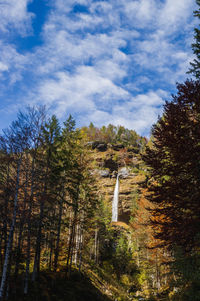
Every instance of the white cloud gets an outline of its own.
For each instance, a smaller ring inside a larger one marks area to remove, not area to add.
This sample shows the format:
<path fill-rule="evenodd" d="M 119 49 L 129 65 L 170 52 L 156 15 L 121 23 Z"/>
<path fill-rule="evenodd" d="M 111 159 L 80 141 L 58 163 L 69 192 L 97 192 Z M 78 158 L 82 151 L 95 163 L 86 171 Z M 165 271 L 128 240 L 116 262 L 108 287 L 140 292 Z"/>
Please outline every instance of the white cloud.
<path fill-rule="evenodd" d="M 31 0 L 20 0 L 16 1 L 10 0 L 4 0 L 0 2 L 0 21 L 1 19 L 0 26 L 0 30 L 4 32 L 9 30 L 9 29 L 13 30 L 14 28 L 20 31 L 21 34 L 25 35 L 27 31 L 27 29 L 31 30 L 31 19 L 33 16 L 33 14 L 27 11 L 27 6 L 30 1 L 31 3 Z"/>
<path fill-rule="evenodd" d="M 105 78 L 92 67 L 83 66 L 78 68 L 76 72 L 73 76 L 69 73 L 65 72 L 61 72 L 56 74 L 56 79 L 47 80 L 39 87 L 38 98 L 45 103 L 49 105 L 56 103 L 56 106 L 60 112 L 68 110 L 75 112 L 82 112 L 89 111 L 92 109 L 105 108 L 105 110 L 112 106 L 115 101 L 119 99 L 127 99 L 129 95 L 127 91 L 114 84 L 112 81 L 107 78 Z"/>
<path fill-rule="evenodd" d="M 32 13 L 28 12 L 27 7 L 31 0 L 20 0 L 16 1 L 10 0 L 4 0 L 0 2 L 0 46 L 1 60 L 0 64 L 1 80 L 4 80 L 6 83 L 5 87 L 1 82 L 1 89 L 5 90 L 9 87 L 9 88 L 18 81 L 23 79 L 22 74 L 21 74 L 27 64 L 29 60 L 27 56 L 20 53 L 17 49 L 16 45 L 10 42 L 13 36 L 15 37 L 19 34 L 23 37 L 29 34 L 32 34 L 31 22 L 33 15 Z"/>
<path fill-rule="evenodd" d="M 18 84 L 17 89 L 24 92 L 23 102 L 38 103 L 45 103 L 61 117 L 70 112 L 78 117 L 80 123 L 88 123 L 92 121 L 98 125 L 111 123 L 123 125 L 132 128 L 144 134 L 156 120 L 163 103 L 163 98 L 168 97 L 168 91 L 174 88 L 175 82 L 185 78 L 185 73 L 191 60 L 190 37 L 193 33 L 192 28 L 194 24 L 192 13 L 194 6 L 194 0 L 159 0 L 113 0 L 103 1 L 81 0 L 54 0 L 49 1 L 50 9 L 41 32 L 42 43 L 33 50 L 28 50 L 22 54 L 14 44 L 10 44 L 4 39 L 0 44 L 1 57 L 0 66 L 1 78 L 9 82 L 10 87 Z M 0 4 L 1 31 L 7 33 L 14 32 L 21 35 L 31 34 L 31 21 L 33 14 L 27 11 L 28 0 L 21 0 L 17 1 L 7 0 Z M 78 5 L 85 6 L 85 12 L 74 13 L 73 8 Z M 21 94 L 17 102 L 22 102 Z M 26 80 L 30 80 L 28 86 Z M 4 84 L 4 89 L 8 88 Z"/>
<path fill-rule="evenodd" d="M 170 34 L 176 30 L 179 26 L 182 27 L 183 23 L 187 28 L 187 19 L 191 14 L 192 9 L 193 11 L 194 5 L 193 1 L 183 0 L 175 0 L 177 1 L 171 0 L 166 0 L 164 6 L 160 11 L 158 24 L 164 29 L 166 33 Z"/>
<path fill-rule="evenodd" d="M 55 8 L 60 12 L 64 12 L 67 13 L 71 10 L 74 5 L 78 5 L 78 4 L 82 5 L 86 5 L 86 6 L 91 4 L 92 0 L 67 0 L 69 1 L 63 0 L 50 0 L 52 1 L 52 5 L 56 7 Z"/>
<path fill-rule="evenodd" d="M 146 95 L 138 95 L 138 97 L 129 102 L 130 101 L 117 105 L 113 105 L 112 111 L 108 112 L 101 110 L 96 109 L 89 111 L 87 115 L 82 117 L 80 121 L 83 125 L 84 124 L 88 125 L 91 120 L 96 126 L 100 126 L 103 124 L 107 125 L 110 123 L 116 125 L 122 125 L 130 129 L 134 129 L 141 134 L 148 135 L 150 131 L 152 124 L 156 122 L 159 113 L 160 115 L 162 108 L 150 104 L 155 101 L 155 105 L 158 98 L 160 103 L 163 102 L 159 96 L 155 94 L 153 100 L 149 98 L 149 103 L 144 103 L 150 96 L 151 98 L 151 93 Z M 136 101 L 138 101 L 138 106 L 134 106 Z"/>
<path fill-rule="evenodd" d="M 4 63 L 0 62 L 0 72 L 8 71 L 8 66 Z"/>
<path fill-rule="evenodd" d="M 190 55 L 188 48 L 184 48 L 182 44 L 174 43 L 174 38 L 178 33 L 180 25 L 185 32 L 191 31 L 191 24 L 188 28 L 187 20 L 191 15 L 193 6 L 192 1 L 178 0 L 175 4 L 168 0 L 164 2 L 152 0 L 131 1 L 127 0 L 122 2 L 117 0 L 103 1 L 76 1 L 76 4 L 85 5 L 90 13 L 79 13 L 72 18 L 70 14 L 74 5 L 74 1 L 65 2 L 56 0 L 56 9 L 51 14 L 45 25 L 43 34 L 45 42 L 44 48 L 39 48 L 36 54 L 44 63 L 38 65 L 37 71 L 44 79 L 37 89 L 38 98 L 54 107 L 59 116 L 68 111 L 80 116 L 82 122 L 90 120 L 99 125 L 103 123 L 119 123 L 144 133 L 155 122 L 163 104 L 162 97 L 168 97 L 168 93 L 157 86 L 156 82 L 160 82 L 162 77 L 164 81 L 173 84 L 182 77 L 187 67 Z M 141 73 L 146 70 L 160 75 L 152 82 L 147 76 Z M 150 85 L 147 93 L 141 93 L 142 85 Z M 133 80 L 135 72 L 139 66 L 141 72 L 137 78 Z M 128 82 L 123 83 L 124 78 L 128 78 Z M 51 72 L 51 80 L 47 77 Z M 121 50 L 128 48 L 128 52 Z M 146 31 L 141 33 L 141 28 Z"/>
<path fill-rule="evenodd" d="M 12 84 L 21 79 L 22 79 L 21 73 L 24 69 L 25 67 L 28 63 L 28 57 L 17 52 L 13 45 L 6 45 L 2 42 L 0 40 L 1 63 L 0 61 L 0 71 L 5 71 L 2 73 L 3 79 L 7 80 L 6 81 L 6 85 L 5 88 L 7 88 L 7 84 L 11 85 Z"/>
<path fill-rule="evenodd" d="M 156 2 L 153 0 L 139 0 L 137 1 L 125 1 L 124 3 L 124 7 L 125 13 L 129 20 L 129 22 L 133 22 L 133 23 L 136 27 L 143 28 L 148 25 L 151 21 L 151 27 L 153 22 L 154 24 L 156 20 L 155 17 L 157 14 L 158 10 L 156 6 Z"/>
<path fill-rule="evenodd" d="M 159 90 L 155 92 L 151 91 L 145 94 L 139 94 L 135 97 L 125 103 L 120 105 L 114 106 L 113 111 L 112 118 L 113 116 L 113 121 L 114 125 L 121 124 L 129 128 L 133 128 L 140 133 L 145 134 L 149 133 L 152 124 L 156 122 L 158 116 L 161 112 L 161 106 L 164 102 L 162 97 L 167 96 L 166 92 L 162 90 Z"/>
<path fill-rule="evenodd" d="M 156 121 L 158 114 L 161 113 L 161 105 L 164 103 L 162 97 L 168 97 L 167 93 L 163 90 L 151 91 L 146 94 L 140 94 L 135 97 L 131 97 L 126 90 L 121 89 L 108 80 L 103 78 L 91 67 L 81 67 L 72 78 L 69 73 L 58 73 L 56 79 L 47 81 L 40 87 L 39 94 L 40 100 L 49 106 L 53 106 L 54 113 L 55 113 L 60 117 L 66 116 L 69 112 L 76 115 L 78 114 L 78 122 L 81 124 L 87 124 L 91 121 L 97 126 L 111 123 L 116 125 L 120 124 L 144 134 L 148 133 L 152 124 Z"/>

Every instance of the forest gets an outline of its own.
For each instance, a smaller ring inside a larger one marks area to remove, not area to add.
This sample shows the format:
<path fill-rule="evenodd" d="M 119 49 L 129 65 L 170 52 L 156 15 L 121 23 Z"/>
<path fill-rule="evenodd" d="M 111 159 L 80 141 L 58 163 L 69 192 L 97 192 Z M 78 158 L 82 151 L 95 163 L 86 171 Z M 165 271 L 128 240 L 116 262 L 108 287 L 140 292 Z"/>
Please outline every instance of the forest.
<path fill-rule="evenodd" d="M 195 58 L 191 63 L 189 73 L 194 77 L 176 85 L 177 93 L 165 102 L 162 114 L 152 128 L 150 138 L 142 137 L 134 130 L 110 124 L 98 128 L 92 123 L 87 126 L 77 128 L 75 119 L 69 114 L 61 125 L 56 115 L 49 116 L 44 106 L 31 106 L 19 112 L 17 118 L 0 134 L 0 300 L 17 301 L 57 300 L 80 301 L 126 301 L 131 300 L 162 301 L 200 301 L 200 295 L 200 79 L 200 30 L 196 27 L 192 47 Z M 117 218 L 112 219 L 113 199 L 117 182 L 117 188 Z M 197 0 L 198 10 L 194 12 L 195 18 L 200 19 L 200 1 Z"/>

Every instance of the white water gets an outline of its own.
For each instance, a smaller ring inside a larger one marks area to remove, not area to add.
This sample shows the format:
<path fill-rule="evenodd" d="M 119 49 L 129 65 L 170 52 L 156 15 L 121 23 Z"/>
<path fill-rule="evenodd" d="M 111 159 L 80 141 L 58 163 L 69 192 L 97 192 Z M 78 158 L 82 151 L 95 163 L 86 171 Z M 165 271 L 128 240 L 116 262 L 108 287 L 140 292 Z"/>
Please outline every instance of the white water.
<path fill-rule="evenodd" d="M 117 222 L 118 220 L 118 207 L 119 191 L 119 177 L 117 174 L 117 178 L 115 187 L 113 200 L 112 205 L 112 222 Z"/>

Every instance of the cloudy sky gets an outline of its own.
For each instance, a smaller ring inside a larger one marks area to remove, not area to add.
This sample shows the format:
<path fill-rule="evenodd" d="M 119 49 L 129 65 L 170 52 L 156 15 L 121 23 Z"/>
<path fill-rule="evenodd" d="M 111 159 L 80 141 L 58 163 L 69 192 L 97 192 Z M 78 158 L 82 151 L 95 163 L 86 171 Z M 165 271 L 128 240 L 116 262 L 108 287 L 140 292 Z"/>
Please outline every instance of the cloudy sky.
<path fill-rule="evenodd" d="M 17 111 L 22 109 L 28 105 L 45 104 L 51 113 L 55 113 L 62 122 L 71 113 L 76 120 L 77 126 L 88 125 L 91 121 L 97 126 L 106 125 L 110 123 L 134 129 L 142 135 L 148 135 L 152 124 L 156 122 L 158 114 L 161 114 L 164 101 L 170 98 L 171 93 L 175 93 L 176 82 L 184 81 L 189 75 L 185 74 L 193 57 L 191 46 L 193 38 L 193 30 L 196 25 L 193 14 L 196 0 L 60 0 L 0 0 L 0 129 L 7 127 L 16 117 Z"/>

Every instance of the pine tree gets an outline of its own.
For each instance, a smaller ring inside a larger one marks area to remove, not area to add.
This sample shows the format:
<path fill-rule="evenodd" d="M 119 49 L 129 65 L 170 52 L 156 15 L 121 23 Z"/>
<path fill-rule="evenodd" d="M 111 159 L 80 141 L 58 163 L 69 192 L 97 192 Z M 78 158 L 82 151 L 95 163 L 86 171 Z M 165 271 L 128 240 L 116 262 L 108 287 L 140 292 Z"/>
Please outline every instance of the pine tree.
<path fill-rule="evenodd" d="M 150 193 L 148 197 L 155 207 L 150 210 L 151 214 L 151 224 L 154 231 L 154 236 L 157 240 L 157 247 L 165 247 L 173 260 L 173 265 L 171 265 L 171 270 L 176 276 L 175 287 L 179 287 L 183 294 L 176 295 L 174 300 L 199 300 L 199 290 L 200 276 L 199 272 L 200 264 L 199 252 L 200 236 L 200 208 L 199 204 L 200 196 L 200 133 L 199 129 L 200 121 L 200 82 L 189 80 L 182 84 L 178 84 L 178 93 L 173 98 L 171 102 L 166 102 L 163 115 L 153 127 L 152 134 L 153 134 L 152 145 L 146 148 L 146 153 L 143 157 L 144 161 L 149 167 L 149 173 L 150 177 L 147 185 Z"/>
<path fill-rule="evenodd" d="M 6 244 L 6 248 L 5 252 L 3 269 L 2 274 L 0 292 L 0 301 L 4 298 L 6 286 L 8 282 L 11 264 L 10 260 L 12 251 L 14 234 L 15 233 L 18 210 L 19 205 L 20 181 L 22 170 L 22 164 L 25 151 L 30 147 L 30 139 L 31 129 L 29 125 L 25 121 L 22 117 L 22 113 L 19 113 L 18 118 L 15 122 L 13 122 L 9 128 L 4 131 L 4 135 L 1 137 L 1 141 L 4 141 L 4 147 L 2 151 L 6 152 L 9 156 L 13 157 L 13 171 L 15 180 L 14 181 L 15 188 L 13 205 L 11 221 L 8 238 Z"/>
<path fill-rule="evenodd" d="M 194 30 L 195 32 L 194 37 L 195 41 L 192 45 L 192 49 L 194 54 L 196 57 L 193 61 L 193 62 L 190 63 L 191 67 L 188 72 L 189 73 L 193 73 L 197 80 L 198 79 L 200 78 L 200 30 L 199 28 L 195 28 Z M 196 0 L 197 6 L 198 4 L 198 9 L 194 11 L 194 16 L 200 19 L 200 0 Z"/>
<path fill-rule="evenodd" d="M 152 192 L 150 199 L 158 206 L 152 211 L 153 217 L 153 223 L 157 230 L 156 237 L 160 239 L 171 248 L 175 244 L 181 245 L 186 250 L 199 246 L 198 237 L 200 230 L 199 224 L 200 216 L 199 206 L 200 190 L 200 179 L 199 175 L 200 161 L 200 136 L 199 132 L 200 110 L 199 97 L 200 99 L 200 82 L 188 81 L 184 84 L 177 85 L 178 91 L 177 96 L 173 96 L 173 101 L 165 103 L 164 110 L 164 114 L 153 128 L 153 134 L 154 138 L 152 148 L 147 147 L 146 155 L 143 157 L 145 161 L 150 167 L 151 180 L 149 182 L 149 188 Z"/>
<path fill-rule="evenodd" d="M 60 127 L 57 118 L 53 115 L 48 121 L 43 129 L 43 148 L 41 148 L 41 160 L 40 162 L 42 171 L 41 174 L 41 190 L 39 194 L 40 195 L 39 206 L 39 212 L 38 225 L 36 243 L 34 263 L 32 278 L 33 282 L 39 275 L 40 269 L 41 247 L 43 235 L 44 219 L 46 211 L 49 194 L 48 192 L 50 183 L 49 182 L 50 178 L 51 162 L 54 152 L 56 152 L 56 143 L 58 139 L 59 141 L 60 135 Z"/>

